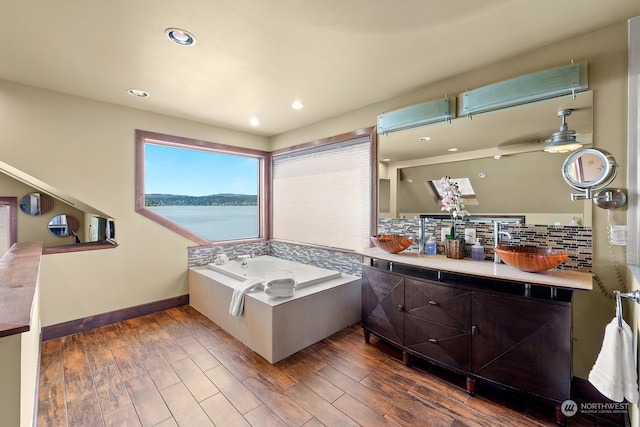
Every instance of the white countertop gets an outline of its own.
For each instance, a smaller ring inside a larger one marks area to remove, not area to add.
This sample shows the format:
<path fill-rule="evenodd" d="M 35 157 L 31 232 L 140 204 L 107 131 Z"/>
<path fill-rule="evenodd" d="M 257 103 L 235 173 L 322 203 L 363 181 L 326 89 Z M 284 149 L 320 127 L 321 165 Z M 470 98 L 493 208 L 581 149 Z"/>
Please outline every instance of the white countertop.
<path fill-rule="evenodd" d="M 593 275 L 589 273 L 567 270 L 554 269 L 536 273 L 525 272 L 505 264 L 496 264 L 491 261 L 475 261 L 469 258 L 459 259 L 448 258 L 444 255 L 431 255 L 403 252 L 396 254 L 388 253 L 376 247 L 359 250 L 358 254 L 371 258 L 422 268 L 489 278 L 501 279 L 530 284 L 548 286 L 578 290 L 593 290 Z"/>

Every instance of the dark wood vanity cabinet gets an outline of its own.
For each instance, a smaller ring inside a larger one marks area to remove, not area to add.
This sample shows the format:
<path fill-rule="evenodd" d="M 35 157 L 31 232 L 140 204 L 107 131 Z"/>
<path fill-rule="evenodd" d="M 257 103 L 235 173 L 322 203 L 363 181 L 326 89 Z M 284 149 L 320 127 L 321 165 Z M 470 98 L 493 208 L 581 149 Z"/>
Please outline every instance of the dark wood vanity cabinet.
<path fill-rule="evenodd" d="M 458 274 L 436 279 L 424 278 L 438 273 L 408 268 L 393 272 L 387 268 L 363 265 L 362 287 L 363 291 L 362 318 L 366 342 L 372 333 L 402 348 L 406 354 L 416 356 L 468 376 L 471 393 L 474 380 L 478 379 L 514 389 L 556 402 L 561 402 L 570 398 L 571 370 L 571 291 L 565 291 L 558 297 L 550 288 L 526 286 L 522 284 L 479 279 Z"/>

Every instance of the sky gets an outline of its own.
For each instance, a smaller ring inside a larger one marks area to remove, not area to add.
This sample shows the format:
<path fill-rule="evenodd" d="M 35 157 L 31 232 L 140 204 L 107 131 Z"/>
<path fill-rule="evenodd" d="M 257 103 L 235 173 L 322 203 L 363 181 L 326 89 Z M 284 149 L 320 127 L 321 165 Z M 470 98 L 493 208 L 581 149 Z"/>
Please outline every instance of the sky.
<path fill-rule="evenodd" d="M 226 193 L 257 195 L 258 189 L 258 159 L 234 155 L 230 155 L 151 144 L 145 144 L 145 194 L 153 193 L 198 196 Z"/>

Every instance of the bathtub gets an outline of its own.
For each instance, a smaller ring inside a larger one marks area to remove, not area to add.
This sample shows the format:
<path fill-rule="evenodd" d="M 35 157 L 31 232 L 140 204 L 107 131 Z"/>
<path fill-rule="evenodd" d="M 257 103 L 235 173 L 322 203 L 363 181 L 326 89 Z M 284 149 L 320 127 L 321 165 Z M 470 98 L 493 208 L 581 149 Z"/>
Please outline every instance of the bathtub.
<path fill-rule="evenodd" d="M 234 260 L 222 265 L 211 265 L 189 268 L 189 291 L 190 305 L 237 339 L 271 363 L 275 363 L 306 347 L 354 324 L 361 321 L 362 281 L 359 277 L 268 256 L 260 256 L 247 260 L 246 268 L 242 268 L 242 260 Z M 293 297 L 276 298 L 258 290 L 245 295 L 243 316 L 238 317 L 228 314 L 233 290 L 248 277 L 265 277 L 268 271 L 289 270 L 295 277 L 297 286 Z"/>
<path fill-rule="evenodd" d="M 231 260 L 224 264 L 209 263 L 207 267 L 212 270 L 223 274 L 237 280 L 242 281 L 249 277 L 265 278 L 269 272 L 284 271 L 291 273 L 296 283 L 296 290 L 341 277 L 341 273 L 334 271 L 314 266 L 308 265 L 271 256 L 265 255 L 252 258 Z"/>

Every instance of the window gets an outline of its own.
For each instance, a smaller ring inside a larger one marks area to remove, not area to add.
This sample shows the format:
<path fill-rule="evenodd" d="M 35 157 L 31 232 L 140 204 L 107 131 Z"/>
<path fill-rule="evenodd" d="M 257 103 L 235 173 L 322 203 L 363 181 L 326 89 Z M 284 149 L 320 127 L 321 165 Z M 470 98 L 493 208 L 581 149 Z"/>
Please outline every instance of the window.
<path fill-rule="evenodd" d="M 264 185 L 269 154 L 265 152 L 145 132 L 137 130 L 136 135 L 136 193 L 136 210 L 151 219 L 201 244 L 223 241 L 264 238 L 265 208 Z"/>
<path fill-rule="evenodd" d="M 462 178 L 451 178 L 451 180 L 457 184 L 466 205 L 479 205 L 474 189 L 469 178 L 466 177 Z M 430 188 L 433 192 L 436 200 L 442 199 L 443 195 L 443 189 L 441 184 L 441 180 L 430 180 L 429 183 Z"/>
<path fill-rule="evenodd" d="M 335 137 L 341 141 L 303 150 L 273 154 L 272 204 L 273 208 L 273 238 L 284 240 L 349 250 L 357 250 L 370 245 L 369 239 L 372 229 L 372 204 L 373 199 L 372 155 L 375 151 L 375 144 L 371 142 L 376 133 L 363 135 L 359 133 Z"/>

